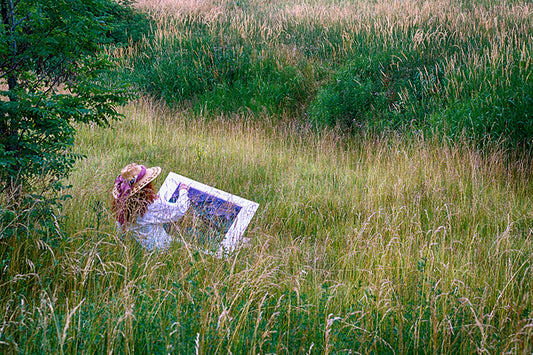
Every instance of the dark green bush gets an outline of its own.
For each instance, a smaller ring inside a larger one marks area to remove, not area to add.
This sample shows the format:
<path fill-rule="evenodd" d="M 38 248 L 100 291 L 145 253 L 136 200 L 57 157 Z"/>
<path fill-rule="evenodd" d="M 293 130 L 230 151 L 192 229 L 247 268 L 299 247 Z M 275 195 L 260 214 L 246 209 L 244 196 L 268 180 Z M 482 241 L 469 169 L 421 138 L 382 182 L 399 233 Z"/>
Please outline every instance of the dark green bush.
<path fill-rule="evenodd" d="M 441 90 L 443 75 L 437 63 L 416 53 L 401 53 L 395 54 L 391 51 L 380 51 L 367 55 L 358 55 L 338 70 L 330 82 L 320 89 L 316 99 L 310 106 L 310 115 L 313 120 L 320 125 L 337 126 L 349 132 L 359 128 L 379 129 L 390 128 L 397 129 L 405 126 L 420 125 L 424 123 L 425 114 L 435 109 L 434 93 Z"/>
<path fill-rule="evenodd" d="M 272 112 L 279 112 L 285 109 L 296 109 L 301 108 L 303 102 L 307 96 L 310 87 L 301 71 L 297 67 L 291 66 L 279 67 L 272 59 L 266 59 L 262 62 L 246 63 L 246 68 L 241 67 L 229 78 L 222 82 L 218 82 L 212 90 L 206 91 L 198 97 L 198 108 L 202 109 L 206 108 L 211 112 L 229 112 L 241 110 L 246 108 L 256 113 L 265 110 Z"/>
<path fill-rule="evenodd" d="M 133 1 L 127 0 L 119 0 L 105 3 L 104 7 L 99 15 L 107 17 L 108 21 L 111 25 L 107 33 L 107 37 L 116 45 L 124 45 L 130 42 L 136 43 L 140 41 L 142 38 L 150 33 L 149 29 L 152 22 L 151 18 L 146 14 L 138 10 L 132 6 Z"/>
<path fill-rule="evenodd" d="M 530 149 L 533 145 L 533 78 L 526 62 L 518 60 L 515 65 L 508 65 L 501 63 L 496 66 L 489 66 L 477 68 L 470 66 L 465 66 L 460 73 L 450 77 L 450 83 L 461 83 L 461 85 L 449 85 L 447 92 L 448 100 L 446 110 L 438 116 L 436 121 L 432 122 L 437 129 L 452 138 L 465 135 L 470 139 L 487 142 L 504 140 L 509 145 L 520 145 Z M 456 88 L 462 86 L 462 91 Z"/>
<path fill-rule="evenodd" d="M 131 38 L 125 32 L 130 20 L 141 18 L 131 7 L 124 7 L 111 0 L 62 1 L 42 0 L 22 0 L 12 3 L 0 2 L 2 26 L 0 26 L 0 76 L 4 78 L 0 104 L 0 200 L 4 206 L 0 211 L 0 238 L 16 235 L 26 235 L 27 230 L 47 235 L 58 228 L 57 219 L 54 215 L 61 203 L 62 180 L 68 176 L 80 155 L 72 153 L 76 131 L 80 124 L 88 123 L 103 126 L 121 117 L 115 107 L 124 104 L 132 97 L 126 83 L 118 81 L 108 82 L 102 79 L 115 70 L 114 62 L 103 53 L 103 45 L 116 44 L 121 41 L 127 42 Z M 112 37 L 114 32 L 122 34 L 122 39 Z M 138 22 L 139 30 L 144 25 Z"/>
<path fill-rule="evenodd" d="M 533 78 L 529 64 L 517 49 L 506 62 L 492 63 L 488 60 L 475 66 L 468 62 L 468 57 L 462 57 L 456 65 L 445 70 L 445 59 L 436 60 L 437 54 L 410 52 L 404 53 L 378 49 L 373 53 L 356 56 L 339 69 L 330 81 L 320 89 L 316 98 L 309 107 L 310 116 L 318 125 L 337 126 L 346 131 L 353 131 L 361 128 L 377 132 L 390 129 L 415 128 L 447 137 L 453 140 L 461 137 L 480 142 L 505 141 L 508 146 L 519 146 L 531 148 L 533 144 Z M 482 49 L 489 45 L 484 40 L 472 38 L 465 46 Z M 453 54 L 444 52 L 441 57 L 446 58 Z M 454 46 L 450 51 L 461 46 Z"/>
<path fill-rule="evenodd" d="M 195 48 L 190 48 L 184 47 L 179 50 L 168 49 L 167 52 L 157 54 L 153 53 L 149 58 L 141 58 L 136 64 L 132 74 L 136 83 L 142 90 L 151 94 L 158 98 L 162 99 L 171 105 L 175 104 L 183 100 L 191 100 L 197 95 L 213 87 L 214 80 L 213 73 L 208 70 L 205 65 L 195 62 Z M 195 39 L 193 44 L 202 45 Z"/>

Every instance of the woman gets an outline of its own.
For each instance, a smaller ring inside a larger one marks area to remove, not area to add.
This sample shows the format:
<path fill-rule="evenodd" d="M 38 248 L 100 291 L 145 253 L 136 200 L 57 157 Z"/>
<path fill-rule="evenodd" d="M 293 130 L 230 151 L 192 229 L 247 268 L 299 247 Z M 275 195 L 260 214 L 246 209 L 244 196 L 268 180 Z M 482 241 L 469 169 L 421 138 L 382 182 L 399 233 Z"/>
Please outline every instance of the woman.
<path fill-rule="evenodd" d="M 113 194 L 112 210 L 119 227 L 124 232 L 132 232 L 137 241 L 147 250 L 159 250 L 168 248 L 172 239 L 165 231 L 164 224 L 177 221 L 185 214 L 190 204 L 187 185 L 180 185 L 178 199 L 173 203 L 161 199 L 151 182 L 162 172 L 160 167 L 147 168 L 139 164 L 132 163 L 123 168 L 120 174 L 116 179 Z"/>

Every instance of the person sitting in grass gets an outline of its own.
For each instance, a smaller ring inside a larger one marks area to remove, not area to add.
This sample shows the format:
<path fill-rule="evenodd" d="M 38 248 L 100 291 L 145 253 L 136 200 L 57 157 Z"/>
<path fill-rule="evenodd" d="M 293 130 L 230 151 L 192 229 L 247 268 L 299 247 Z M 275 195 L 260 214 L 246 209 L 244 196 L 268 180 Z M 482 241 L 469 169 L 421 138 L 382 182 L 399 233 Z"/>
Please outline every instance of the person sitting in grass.
<path fill-rule="evenodd" d="M 146 168 L 145 166 L 133 163 L 124 167 L 116 179 L 112 194 L 114 198 L 112 202 L 112 212 L 116 219 L 117 226 L 124 232 L 131 232 L 137 241 L 147 250 L 163 250 L 168 248 L 172 240 L 164 228 L 164 224 L 178 221 L 188 210 L 190 203 L 188 195 L 189 186 L 181 184 L 179 188 L 179 196 L 176 202 L 165 201 L 158 195 L 152 182 L 161 172 L 161 167 Z"/>

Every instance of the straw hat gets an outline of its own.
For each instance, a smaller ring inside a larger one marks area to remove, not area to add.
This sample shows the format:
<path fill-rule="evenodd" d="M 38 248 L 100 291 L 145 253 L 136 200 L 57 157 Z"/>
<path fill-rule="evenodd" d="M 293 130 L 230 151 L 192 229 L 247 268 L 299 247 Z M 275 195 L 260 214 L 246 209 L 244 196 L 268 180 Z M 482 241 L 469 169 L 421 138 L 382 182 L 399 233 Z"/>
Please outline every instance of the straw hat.
<path fill-rule="evenodd" d="M 112 194 L 114 198 L 117 198 L 129 190 L 128 196 L 133 195 L 139 191 L 145 186 L 152 181 L 162 172 L 160 167 L 145 168 L 144 166 L 133 163 L 127 165 L 122 169 L 120 175 L 116 179 Z"/>

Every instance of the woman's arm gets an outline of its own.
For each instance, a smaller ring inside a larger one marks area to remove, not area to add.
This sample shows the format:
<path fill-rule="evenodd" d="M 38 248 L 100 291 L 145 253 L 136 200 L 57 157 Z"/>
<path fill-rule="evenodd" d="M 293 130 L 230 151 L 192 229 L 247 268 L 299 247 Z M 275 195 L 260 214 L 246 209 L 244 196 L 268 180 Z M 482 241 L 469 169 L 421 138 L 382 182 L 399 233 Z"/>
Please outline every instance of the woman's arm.
<path fill-rule="evenodd" d="M 186 213 L 190 205 L 190 201 L 188 196 L 189 186 L 184 184 L 180 184 L 179 189 L 179 195 L 177 200 L 175 204 L 181 217 L 182 216 Z"/>
<path fill-rule="evenodd" d="M 188 186 L 184 186 L 182 189 L 180 185 L 179 194 L 176 202 L 169 202 L 164 200 L 161 196 L 148 207 L 148 210 L 142 218 L 145 223 L 165 223 L 174 222 L 180 219 L 187 211 L 190 205 L 190 200 L 188 196 Z"/>

